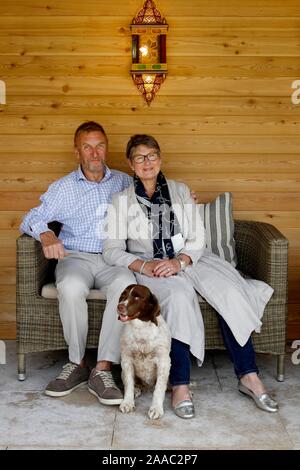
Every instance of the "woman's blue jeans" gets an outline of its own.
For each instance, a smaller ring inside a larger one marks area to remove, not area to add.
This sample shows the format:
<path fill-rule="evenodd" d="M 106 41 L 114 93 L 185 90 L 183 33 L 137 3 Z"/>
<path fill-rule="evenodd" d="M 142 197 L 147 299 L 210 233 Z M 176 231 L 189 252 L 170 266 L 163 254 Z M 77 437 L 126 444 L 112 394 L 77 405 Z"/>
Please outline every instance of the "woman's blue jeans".
<path fill-rule="evenodd" d="M 234 366 L 235 373 L 238 379 L 251 372 L 259 373 L 255 360 L 255 353 L 253 347 L 251 336 L 244 346 L 240 346 L 233 335 L 230 329 L 222 317 L 218 315 L 220 325 L 224 342 L 229 354 L 231 360 Z M 172 338 L 171 351 L 170 355 L 171 359 L 171 367 L 169 381 L 172 386 L 186 384 L 190 384 L 190 350 L 189 345 Z"/>
<path fill-rule="evenodd" d="M 169 380 L 171 386 L 181 385 L 190 383 L 190 349 L 189 345 L 180 341 L 176 339 L 172 338 L 170 355 L 171 361 L 171 367 L 170 371 Z"/>

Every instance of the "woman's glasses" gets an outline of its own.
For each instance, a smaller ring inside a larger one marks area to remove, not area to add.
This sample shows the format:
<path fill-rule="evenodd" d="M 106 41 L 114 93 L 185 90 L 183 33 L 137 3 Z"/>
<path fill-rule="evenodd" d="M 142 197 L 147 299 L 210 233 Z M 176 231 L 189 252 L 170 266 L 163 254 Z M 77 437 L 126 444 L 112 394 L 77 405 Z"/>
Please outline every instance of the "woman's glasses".
<path fill-rule="evenodd" d="M 132 157 L 132 159 L 135 163 L 140 164 L 144 162 L 146 158 L 150 161 L 154 161 L 158 159 L 160 155 L 159 154 L 158 152 L 152 152 L 146 155 L 136 155 Z"/>

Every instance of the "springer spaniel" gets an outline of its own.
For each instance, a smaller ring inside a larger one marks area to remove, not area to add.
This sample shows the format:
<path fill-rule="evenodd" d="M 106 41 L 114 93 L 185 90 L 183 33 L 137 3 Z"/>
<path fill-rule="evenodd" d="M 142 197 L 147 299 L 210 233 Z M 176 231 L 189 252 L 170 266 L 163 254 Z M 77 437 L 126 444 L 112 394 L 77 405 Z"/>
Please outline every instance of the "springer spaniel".
<path fill-rule="evenodd" d="M 156 298 L 147 287 L 133 284 L 127 287 L 120 296 L 119 303 L 117 308 L 119 320 L 125 323 L 121 337 L 121 355 L 122 377 L 124 385 L 124 398 L 120 406 L 121 412 L 126 413 L 133 411 L 135 407 L 135 397 L 139 396 L 143 387 L 154 387 L 152 403 L 148 413 L 149 419 L 159 419 L 163 414 L 163 404 L 170 368 L 170 359 L 171 335 L 168 326 L 160 314 L 159 304 Z"/>

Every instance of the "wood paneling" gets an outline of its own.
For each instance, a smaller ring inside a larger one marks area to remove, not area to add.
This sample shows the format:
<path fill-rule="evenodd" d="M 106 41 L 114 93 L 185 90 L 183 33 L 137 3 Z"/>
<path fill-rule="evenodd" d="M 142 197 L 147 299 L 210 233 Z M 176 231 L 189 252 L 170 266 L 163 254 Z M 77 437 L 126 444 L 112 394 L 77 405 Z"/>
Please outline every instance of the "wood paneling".
<path fill-rule="evenodd" d="M 3 286 L 15 286 L 16 278 L 16 271 L 14 267 L 2 267 L 0 273 L 0 285 Z M 15 246 L 15 240 L 13 240 L 14 244 Z"/>
<path fill-rule="evenodd" d="M 11 247 L 13 248 L 0 248 L 0 267 L 10 267 L 15 268 L 16 266 L 16 251 L 15 247 Z M 2 301 L 1 295 L 0 297 L 1 301 Z M 12 298 L 12 302 L 14 301 Z"/>
<path fill-rule="evenodd" d="M 270 174 L 266 173 L 256 174 L 235 173 L 229 174 L 218 173 L 214 174 L 210 173 L 202 173 L 198 178 L 194 171 L 194 165 L 183 173 L 181 170 L 169 170 L 167 173 L 169 178 L 185 181 L 196 191 L 230 191 L 234 192 L 245 191 L 245 187 L 251 187 L 251 191 L 262 192 L 263 194 L 267 187 L 268 191 L 285 192 L 286 188 L 294 192 L 299 188 L 300 182 L 300 175 L 294 175 L 290 173 L 282 175 L 282 179 L 279 179 L 280 173 Z M 55 180 L 63 176 L 63 173 L 40 174 L 36 173 L 25 173 L 21 172 L 14 175 L 6 173 L 0 174 L 0 186 L 5 193 L 9 190 L 14 191 L 32 191 L 34 192 L 43 191 Z M 127 165 L 125 161 L 124 165 L 117 166 L 122 170 L 127 171 Z M 115 168 L 114 164 L 110 167 Z M 290 217 L 288 215 L 282 217 Z"/>
<path fill-rule="evenodd" d="M 18 16 L 12 14 L 0 16 L 0 36 L 7 36 L 11 37 L 22 36 L 64 37 L 77 37 L 81 33 L 83 38 L 91 36 L 103 37 L 130 34 L 130 24 L 133 16 L 132 9 L 127 15 L 123 4 L 118 16 L 99 15 L 90 17 L 90 11 L 85 14 L 80 14 L 64 16 L 44 16 L 24 15 L 19 12 Z M 197 41 L 199 37 L 209 38 L 213 35 L 220 37 L 227 36 L 235 39 L 237 34 L 248 34 L 254 42 L 257 37 L 274 38 L 279 37 L 296 37 L 300 27 L 300 17 L 284 15 L 283 17 L 273 16 L 259 16 L 256 8 L 249 17 L 244 16 L 242 22 L 238 15 L 225 16 L 223 11 L 221 15 L 209 16 L 192 15 L 188 19 L 186 14 L 179 16 L 168 14 L 168 22 L 170 26 L 168 34 L 177 37 L 185 37 L 188 31 L 190 35 L 190 40 Z M 201 53 L 205 55 L 205 50 Z"/>
<path fill-rule="evenodd" d="M 55 77 L 59 77 L 71 75 L 83 79 L 87 77 L 96 77 L 101 74 L 104 78 L 117 76 L 121 73 L 126 77 L 129 66 L 128 56 L 120 55 L 123 51 L 119 50 L 117 56 L 110 50 L 110 56 L 102 58 L 109 47 L 109 42 L 93 56 L 86 57 L 85 51 L 77 55 L 68 56 L 66 50 L 66 55 L 48 55 L 43 51 L 38 55 L 12 55 L 3 55 L 0 60 L 0 74 L 5 78 L 26 78 L 31 74 L 46 78 L 51 77 L 55 69 Z M 190 50 L 191 57 L 171 57 L 168 61 L 169 73 L 175 75 L 184 72 L 187 79 L 194 75 L 201 77 L 212 76 L 216 78 L 226 79 L 235 77 L 252 79 L 263 78 L 272 78 L 276 76 L 298 78 L 300 69 L 298 57 L 280 57 L 276 59 L 269 57 L 215 57 L 213 61 L 211 57 L 198 57 L 195 63 L 195 57 Z"/>
<path fill-rule="evenodd" d="M 300 135 L 262 135 L 258 136 L 238 135 L 190 135 L 183 141 L 185 135 L 162 134 L 159 139 L 162 151 L 167 151 L 173 154 L 185 151 L 185 154 L 193 154 L 194 163 L 199 153 L 215 153 L 236 154 L 251 153 L 255 154 L 260 153 L 279 154 L 286 153 L 290 154 L 293 153 L 298 154 L 300 146 Z M 45 151 L 52 152 L 72 152 L 72 136 L 68 135 L 62 134 L 59 139 L 50 138 L 46 135 L 36 134 L 27 134 L 25 135 L 16 135 L 11 137 L 0 135 L 0 144 L 1 152 L 24 152 L 24 149 L 28 149 L 28 153 L 33 152 Z M 123 152 L 126 144 L 131 133 L 121 135 L 115 134 L 109 149 L 113 152 Z M 186 157 L 187 160 L 192 157 Z"/>
<path fill-rule="evenodd" d="M 82 121 L 91 119 L 101 122 L 109 135 L 110 144 L 108 162 L 111 167 L 127 171 L 128 165 L 123 152 L 129 136 L 136 132 L 146 132 L 158 137 L 162 149 L 164 170 L 168 177 L 186 181 L 202 201 L 211 200 L 223 190 L 233 192 L 235 218 L 259 220 L 274 224 L 290 241 L 289 264 L 289 338 L 298 338 L 300 332 L 300 106 L 291 102 L 293 80 L 300 80 L 300 4 L 298 0 L 200 0 L 160 0 L 159 5 L 169 22 L 168 47 L 169 75 L 151 106 L 146 105 L 135 88 L 129 75 L 131 42 L 130 22 L 143 1 L 69 0 L 1 0 L 0 5 L 0 79 L 5 80 L 7 89 L 7 105 L 0 108 L 0 337 L 12 338 L 15 334 L 15 243 L 19 224 L 27 210 L 39 204 L 39 197 L 53 181 L 77 167 L 72 147 L 73 131 Z"/>
<path fill-rule="evenodd" d="M 0 211 L 7 211 L 12 207 L 16 210 L 20 210 L 27 211 L 31 208 L 37 206 L 39 203 L 40 192 L 26 192 L 4 191 L 0 193 Z M 1 229 L 0 235 L 3 231 Z"/>
<path fill-rule="evenodd" d="M 102 117 L 102 123 L 109 135 L 124 134 L 130 134 L 133 126 L 139 134 L 146 128 L 155 135 L 200 135 L 220 135 L 225 136 L 229 134 L 237 135 L 274 136 L 282 135 L 299 136 L 300 116 L 282 117 L 281 115 L 275 116 L 204 116 L 191 118 L 191 116 L 178 116 L 170 120 L 170 116 L 151 115 L 133 116 L 129 121 L 127 116 L 113 115 Z M 100 118 L 98 114 L 84 114 L 76 116 L 75 120 L 73 116 L 54 116 L 48 117 L 32 116 L 25 113 L 21 115 L 2 115 L 0 123 L 0 135 L 12 135 L 21 134 L 28 135 L 29 133 L 55 135 L 64 133 L 70 136 L 77 120 L 84 121 L 90 119 L 96 120 Z M 296 158 L 300 163 L 300 158 L 297 154 Z"/>
<path fill-rule="evenodd" d="M 0 285 L 0 295 L 1 301 L 4 305 L 6 303 L 10 304 L 15 302 L 15 286 L 11 285 Z"/>
<path fill-rule="evenodd" d="M 40 95 L 30 96 L 18 96 L 10 95 L 8 107 L 4 110 L 0 108 L 0 114 L 24 118 L 23 116 L 31 117 L 38 115 L 43 117 L 62 116 L 66 118 L 73 116 L 75 120 L 84 115 L 96 115 L 109 122 L 111 115 L 115 116 L 126 115 L 128 119 L 139 119 L 135 116 L 148 116 L 150 112 L 156 115 L 169 117 L 184 116 L 194 117 L 205 116 L 247 116 L 282 116 L 283 120 L 287 116 L 300 116 L 300 106 L 293 105 L 290 96 L 271 97 L 267 96 L 244 97 L 230 96 L 217 97 L 213 96 L 203 96 L 197 100 L 192 96 L 173 96 L 172 99 L 158 94 L 151 106 L 151 112 L 143 100 L 137 100 L 135 96 L 116 96 L 108 94 L 102 97 L 89 95 L 83 96 L 44 96 Z"/>
<path fill-rule="evenodd" d="M 196 155 L 176 153 L 176 159 L 174 155 L 164 151 L 163 154 L 163 166 L 165 171 L 182 174 L 184 166 L 190 167 L 203 175 L 210 173 L 224 173 L 224 178 L 233 173 L 259 174 L 257 172 L 264 174 L 269 172 L 273 174 L 280 174 L 284 171 L 286 175 L 293 174 L 299 171 L 300 165 L 300 157 L 296 154 L 215 154 L 210 154 L 200 153 Z M 27 151 L 7 152 L 0 156 L 0 163 L 5 163 L 5 174 L 9 175 L 16 172 L 23 175 L 30 173 L 55 173 L 64 174 L 75 169 L 77 163 L 71 149 L 66 149 L 65 151 L 57 152 L 30 152 L 30 156 Z M 126 158 L 123 152 L 110 152 L 108 159 L 109 166 L 120 167 L 129 169 Z M 5 188 L 0 189 L 0 202 L 3 198 L 2 192 Z M 295 198 L 298 193 L 294 193 L 290 198 Z M 30 197 L 29 193 L 26 197 Z M 266 197 L 270 197 L 267 193 Z"/>
<path fill-rule="evenodd" d="M 300 206 L 300 194 L 286 192 L 282 193 L 270 192 L 259 193 L 255 192 L 233 192 L 234 210 L 253 211 L 258 207 L 263 210 L 268 211 L 275 207 L 280 211 L 291 211 L 298 210 Z M 18 211 L 27 211 L 31 208 L 39 205 L 40 192 L 16 191 L 0 191 L 0 211 L 8 211 L 12 206 Z M 300 245 L 300 233 L 299 229 L 289 229 L 285 227 L 282 230 L 294 246 Z M 212 201 L 218 195 L 220 191 L 204 191 L 198 190 L 197 195 L 200 202 L 207 202 Z M 169 174 L 171 163 L 165 167 L 165 172 Z M 115 166 L 120 169 L 121 163 Z M 191 186 L 192 189 L 196 191 L 196 187 Z"/>
<path fill-rule="evenodd" d="M 295 266 L 291 265 L 291 263 L 290 262 L 289 271 L 289 295 L 290 303 L 300 304 L 300 287 L 299 283 L 300 275 L 300 269 L 299 265 Z"/>
<path fill-rule="evenodd" d="M 159 4 L 166 16 L 203 17 L 210 16 L 215 17 L 262 17 L 269 16 L 273 17 L 300 16 L 300 6 L 298 0 L 287 0 L 283 2 L 280 0 L 247 0 L 229 0 L 224 4 L 224 0 L 194 0 L 190 1 L 174 0 L 160 0 Z M 109 16 L 119 16 L 121 12 L 125 15 L 131 18 L 135 15 L 137 9 L 141 7 L 142 2 L 139 3 L 134 0 L 129 0 L 125 3 L 121 0 L 116 0 L 109 2 L 106 0 L 87 0 L 83 2 L 80 0 L 67 0 L 63 2 L 60 0 L 16 0 L 12 3 L 8 0 L 2 0 L 0 7 L 0 15 L 12 15 L 28 17 L 33 16 L 77 16 L 86 15 L 102 17 Z"/>
<path fill-rule="evenodd" d="M 1 214 L 0 229 L 8 230 L 11 229 L 17 230 L 21 222 L 24 212 L 18 211 L 2 211 Z M 4 251 L 3 255 L 5 255 L 5 249 L 1 246 L 0 250 Z"/>
<path fill-rule="evenodd" d="M 28 76 L 24 77 L 7 77 L 5 73 L 1 75 L 8 85 L 7 96 L 8 101 L 11 96 L 39 96 L 43 94 L 49 97 L 54 95 L 67 96 L 104 96 L 116 93 L 122 102 L 122 95 L 128 95 L 137 98 L 135 88 L 130 77 L 126 74 L 118 76 L 101 75 L 86 77 L 82 76 L 64 77 L 55 74 L 55 68 L 53 74 L 47 77 Z M 167 86 L 161 88 L 160 92 L 161 96 L 168 96 L 170 101 L 174 95 L 191 96 L 200 100 L 202 96 L 246 96 L 250 98 L 258 96 L 286 97 L 291 95 L 291 87 L 293 80 L 297 79 L 297 76 L 275 78 L 271 77 L 261 78 L 226 78 L 185 75 L 183 68 L 181 76 L 168 75 Z M 137 105 L 140 100 L 136 99 Z"/>
<path fill-rule="evenodd" d="M 298 32 L 299 28 L 285 32 L 271 31 L 267 33 L 258 31 L 254 34 L 240 30 L 234 30 L 230 33 L 204 29 L 200 27 L 195 29 L 192 43 L 189 38 L 190 30 L 188 25 L 180 32 L 170 30 L 169 39 L 174 44 L 174 48 L 170 51 L 170 65 L 174 66 L 174 59 L 190 62 L 194 57 L 203 58 L 216 57 L 227 65 L 226 59 L 229 59 L 228 65 L 232 64 L 237 65 L 231 59 L 240 57 L 238 62 L 246 63 L 245 58 L 253 56 L 253 49 L 255 49 L 259 65 L 264 63 L 272 69 L 275 63 L 296 63 L 289 58 L 295 58 L 299 55 L 300 49 Z M 66 42 L 66 36 L 62 30 L 54 30 L 44 36 L 42 31 L 30 30 L 16 35 L 7 42 L 2 30 L 0 34 L 0 52 L 5 56 L 11 56 L 21 59 L 24 64 L 29 57 L 33 58 L 41 54 L 47 57 L 56 56 L 61 57 L 70 55 L 70 60 L 77 56 L 80 60 L 92 56 L 96 57 L 107 56 L 108 47 L 110 56 L 117 56 L 121 63 L 129 59 L 121 54 L 130 48 L 130 28 L 119 28 L 119 31 L 108 31 L 100 26 L 99 31 L 79 37 L 83 32 L 75 33 L 72 29 L 72 37 L 69 32 L 70 41 Z M 119 24 L 125 24 L 126 20 L 122 18 Z M 174 21 L 173 28 L 178 27 Z M 255 68 L 259 73 L 259 67 Z"/>

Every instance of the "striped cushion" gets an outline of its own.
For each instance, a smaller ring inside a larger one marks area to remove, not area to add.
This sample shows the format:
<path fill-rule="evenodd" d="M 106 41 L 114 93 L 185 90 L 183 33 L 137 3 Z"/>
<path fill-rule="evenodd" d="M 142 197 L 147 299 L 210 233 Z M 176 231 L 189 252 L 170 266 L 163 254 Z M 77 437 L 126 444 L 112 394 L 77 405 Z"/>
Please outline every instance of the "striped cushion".
<path fill-rule="evenodd" d="M 206 231 L 207 243 L 207 248 L 217 255 L 231 263 L 235 267 L 237 264 L 237 258 L 235 249 L 234 232 L 234 223 L 232 211 L 232 194 L 229 192 L 224 192 L 217 197 L 214 201 L 204 204 L 199 204 L 201 214 Z"/>

